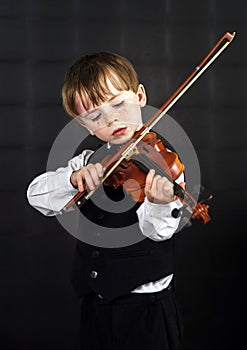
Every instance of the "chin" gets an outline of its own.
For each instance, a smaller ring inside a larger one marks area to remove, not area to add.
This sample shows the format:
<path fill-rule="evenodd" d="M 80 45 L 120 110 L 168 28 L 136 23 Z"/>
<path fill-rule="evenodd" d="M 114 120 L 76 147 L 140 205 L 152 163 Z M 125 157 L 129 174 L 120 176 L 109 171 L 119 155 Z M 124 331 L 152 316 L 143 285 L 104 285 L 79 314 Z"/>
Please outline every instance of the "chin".
<path fill-rule="evenodd" d="M 130 138 L 119 139 L 115 139 L 115 138 L 109 142 L 112 144 L 123 144 L 128 141 L 129 141 Z"/>
<path fill-rule="evenodd" d="M 132 132 L 130 136 L 129 134 L 127 135 L 125 134 L 118 138 L 119 137 L 113 138 L 110 142 L 113 144 L 123 144 L 127 142 L 132 139 L 132 138 L 134 134 Z"/>

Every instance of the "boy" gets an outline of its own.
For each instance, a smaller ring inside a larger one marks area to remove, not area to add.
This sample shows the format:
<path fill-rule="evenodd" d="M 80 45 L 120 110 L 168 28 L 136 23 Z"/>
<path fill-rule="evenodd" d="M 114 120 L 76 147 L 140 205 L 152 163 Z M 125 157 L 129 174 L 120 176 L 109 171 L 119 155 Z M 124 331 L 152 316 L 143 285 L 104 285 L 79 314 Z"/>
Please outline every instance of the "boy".
<path fill-rule="evenodd" d="M 181 338 L 181 322 L 175 300 L 173 287 L 175 231 L 178 227 L 179 219 L 172 216 L 172 209 L 182 207 L 174 194 L 173 184 L 165 177 L 156 174 L 151 168 L 146 177 L 144 203 L 133 206 L 127 213 L 113 215 L 111 212 L 100 209 L 90 199 L 81 210 L 84 215 L 100 227 L 117 228 L 127 226 L 135 221 L 139 223 L 138 232 L 144 239 L 134 244 L 118 248 L 107 247 L 97 243 L 89 244 L 84 237 L 105 236 L 91 229 L 77 243 L 73 275 L 73 282 L 77 292 L 81 298 L 81 328 L 80 333 L 82 349 L 102 350 L 161 349 L 182 349 Z M 94 190 L 99 184 L 105 170 L 100 162 L 93 158 L 96 150 L 105 142 L 108 148 L 122 145 L 131 139 L 136 131 L 142 127 L 141 109 L 146 103 L 146 94 L 144 86 L 138 82 L 137 74 L 129 61 L 119 55 L 107 52 L 101 52 L 83 57 L 71 65 L 66 75 L 62 91 L 64 109 L 92 134 L 86 142 L 86 147 L 70 161 L 67 168 L 60 168 L 55 172 L 51 172 L 38 176 L 28 187 L 28 202 L 45 215 L 56 215 L 77 191 Z M 119 200 L 119 190 L 113 193 L 114 201 Z M 175 181 L 183 183 L 183 174 Z M 85 227 L 81 225 L 78 230 L 85 231 Z"/>

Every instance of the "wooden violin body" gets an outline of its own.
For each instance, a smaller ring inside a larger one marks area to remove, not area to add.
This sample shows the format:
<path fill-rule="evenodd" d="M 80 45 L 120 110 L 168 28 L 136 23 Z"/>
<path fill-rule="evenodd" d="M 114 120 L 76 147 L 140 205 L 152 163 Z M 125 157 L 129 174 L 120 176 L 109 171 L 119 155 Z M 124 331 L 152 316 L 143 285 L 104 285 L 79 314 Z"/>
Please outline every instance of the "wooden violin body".
<path fill-rule="evenodd" d="M 104 184 L 116 188 L 121 185 L 123 186 L 126 192 L 131 195 L 134 201 L 139 202 L 143 202 L 145 196 L 144 192 L 147 172 L 152 168 L 160 175 L 165 176 L 171 180 L 176 180 L 181 175 L 184 170 L 184 166 L 180 161 L 177 154 L 168 150 L 154 132 L 150 132 L 145 135 L 141 142 L 139 142 L 135 150 L 135 154 L 129 159 L 124 159 L 104 182 Z M 110 157 L 102 161 L 110 161 Z"/>
<path fill-rule="evenodd" d="M 174 185 L 174 194 L 179 198 L 191 215 L 193 219 L 199 219 L 201 222 L 206 223 L 210 220 L 208 213 L 209 206 L 204 204 L 199 203 L 177 183 L 175 181 L 184 172 L 184 164 L 180 161 L 176 152 L 173 152 L 166 148 L 162 142 L 154 132 L 148 132 L 135 149 L 135 154 L 129 160 L 124 159 L 107 178 L 104 182 L 104 185 L 113 186 L 116 190 L 119 186 L 123 186 L 125 192 L 132 196 L 132 199 L 137 202 L 143 202 L 145 197 L 145 188 L 146 176 L 149 170 L 150 169 L 154 169 L 158 175 L 167 177 Z M 103 163 L 111 161 L 109 156 L 103 160 Z M 109 164 L 110 169 L 114 164 Z"/>

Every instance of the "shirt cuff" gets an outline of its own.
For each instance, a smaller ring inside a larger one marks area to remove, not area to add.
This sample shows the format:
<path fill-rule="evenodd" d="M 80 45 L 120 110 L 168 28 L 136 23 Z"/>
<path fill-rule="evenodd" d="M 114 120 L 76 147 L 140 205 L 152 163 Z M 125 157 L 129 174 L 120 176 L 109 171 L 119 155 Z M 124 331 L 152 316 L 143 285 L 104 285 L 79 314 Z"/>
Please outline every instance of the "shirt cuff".
<path fill-rule="evenodd" d="M 78 191 L 72 185 L 70 181 L 70 177 L 72 172 L 71 170 L 67 171 L 54 174 L 54 176 L 47 176 L 46 180 L 45 181 L 44 192 L 53 192 L 54 190 L 63 192 L 65 194 L 71 194 L 72 196 Z"/>
<path fill-rule="evenodd" d="M 152 213 L 153 216 L 162 218 L 165 217 L 174 217 L 172 216 L 172 212 L 174 209 L 178 209 L 182 207 L 182 204 L 180 200 L 178 199 L 174 201 L 167 203 L 159 204 L 151 202 L 145 197 L 144 201 L 144 205 L 146 208 L 146 212 Z"/>
<path fill-rule="evenodd" d="M 172 216 L 172 212 L 174 209 L 178 209 L 182 207 L 182 203 L 178 200 L 165 204 L 157 204 L 149 202 L 146 197 L 141 206 L 138 208 L 137 213 L 139 220 L 139 226 L 141 230 L 143 235 L 155 241 L 160 241 L 168 239 L 172 237 L 179 225 L 180 218 L 176 218 Z"/>

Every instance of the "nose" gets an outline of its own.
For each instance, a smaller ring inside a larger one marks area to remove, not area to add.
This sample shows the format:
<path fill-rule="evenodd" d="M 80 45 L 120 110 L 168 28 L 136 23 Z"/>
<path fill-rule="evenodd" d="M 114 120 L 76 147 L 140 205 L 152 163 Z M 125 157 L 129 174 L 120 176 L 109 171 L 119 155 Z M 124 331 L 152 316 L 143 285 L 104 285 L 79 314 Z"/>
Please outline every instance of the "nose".
<path fill-rule="evenodd" d="M 117 116 L 115 111 L 108 111 L 108 113 L 106 113 L 105 118 L 106 124 L 107 126 L 111 126 L 113 123 L 118 121 L 118 116 Z"/>
<path fill-rule="evenodd" d="M 109 128 L 113 123 L 118 121 L 118 119 L 116 118 L 107 118 L 106 123 Z"/>
<path fill-rule="evenodd" d="M 113 123 L 118 121 L 119 119 L 117 113 L 117 111 L 113 110 L 112 110 L 111 106 L 106 105 L 105 107 L 104 105 L 104 118 L 106 126 L 110 127 Z"/>

